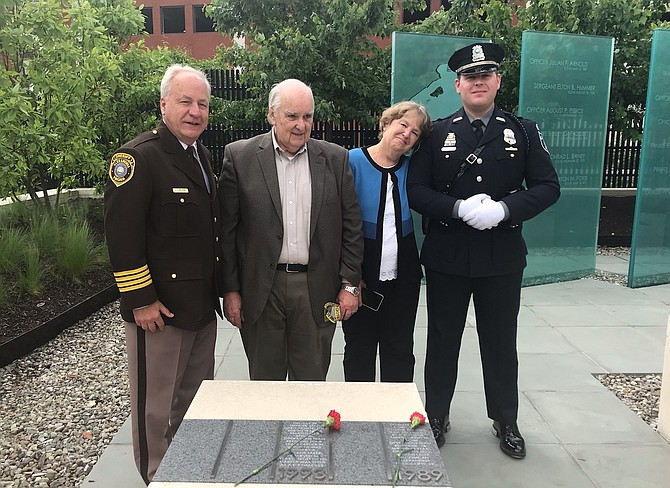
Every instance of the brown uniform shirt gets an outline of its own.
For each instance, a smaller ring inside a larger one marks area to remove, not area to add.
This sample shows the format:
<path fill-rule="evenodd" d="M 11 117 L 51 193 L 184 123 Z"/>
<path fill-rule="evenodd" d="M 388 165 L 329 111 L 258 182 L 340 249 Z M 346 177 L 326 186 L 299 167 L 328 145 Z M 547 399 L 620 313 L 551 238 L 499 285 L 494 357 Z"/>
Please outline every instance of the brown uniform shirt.
<path fill-rule="evenodd" d="M 207 190 L 201 169 L 162 122 L 157 129 L 143 133 L 117 150 L 111 160 L 105 192 L 105 230 L 112 268 L 121 294 L 121 314 L 124 320 L 134 323 L 133 308 L 149 305 L 158 299 L 174 314 L 173 318 L 164 317 L 165 324 L 188 330 L 196 330 L 215 319 L 215 311 L 220 312 L 218 285 L 220 250 L 218 243 L 220 232 L 220 207 L 216 192 L 217 186 L 211 168 L 211 155 L 203 145 L 198 145 L 199 155 L 210 183 L 211 195 Z"/>

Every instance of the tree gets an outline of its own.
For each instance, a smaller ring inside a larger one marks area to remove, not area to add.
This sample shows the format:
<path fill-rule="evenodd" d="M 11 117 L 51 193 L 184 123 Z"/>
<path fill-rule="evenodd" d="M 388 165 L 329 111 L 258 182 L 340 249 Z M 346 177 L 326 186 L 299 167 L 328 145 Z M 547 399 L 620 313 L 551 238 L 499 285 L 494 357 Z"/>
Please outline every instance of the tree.
<path fill-rule="evenodd" d="M 661 26 L 661 15 L 670 9 L 667 3 L 654 0 L 599 0 L 595 2 L 588 0 L 540 0 L 530 4 L 528 9 L 519 12 L 520 25 L 537 30 L 608 36 L 614 37 L 615 45 L 609 111 L 609 124 L 633 137 L 640 135 L 646 100 L 652 30 Z M 637 128 L 631 127 L 631 122 Z"/>
<path fill-rule="evenodd" d="M 344 120 L 355 120 L 372 125 L 375 121 L 373 114 L 388 106 L 390 90 L 390 50 L 379 49 L 373 38 L 390 36 L 397 19 L 394 0 L 322 0 L 314 2 L 299 0 L 250 0 L 243 2 L 232 0 L 213 0 L 206 12 L 214 21 L 217 30 L 230 36 L 246 36 L 248 50 L 236 46 L 218 51 L 218 57 L 223 64 L 242 67 L 243 71 L 242 82 L 248 86 L 252 99 L 224 104 L 224 119 L 232 121 L 241 114 L 247 120 L 259 121 L 265 118 L 267 110 L 267 94 L 272 84 L 287 78 L 298 78 L 312 87 L 315 98 L 317 120 L 335 123 Z"/>
<path fill-rule="evenodd" d="M 522 30 L 513 24 L 519 8 L 516 2 L 508 2 L 504 0 L 454 0 L 450 9 L 445 11 L 441 8 L 426 19 L 406 28 L 414 32 L 445 35 L 454 35 L 487 38 L 503 46 L 506 53 L 501 72 L 505 81 L 502 85 L 496 100 L 499 105 L 507 110 L 513 110 L 518 103 L 519 64 Z M 448 59 L 447 53 L 444 60 Z"/>
<path fill-rule="evenodd" d="M 142 132 L 156 126 L 160 115 L 159 101 L 160 97 L 160 82 L 167 67 L 175 63 L 192 65 L 192 61 L 184 51 L 164 48 L 147 49 L 141 41 L 128 46 L 117 58 L 113 71 L 108 67 L 106 84 L 109 90 L 109 97 L 96 108 L 96 125 L 98 133 L 97 144 L 103 159 L 107 161 L 118 147 Z"/>
<path fill-rule="evenodd" d="M 4 6 L 0 35 L 0 159 L 0 195 L 12 195 L 27 192 L 37 204 L 50 208 L 52 203 L 45 193 L 48 188 L 62 189 L 73 185 L 80 175 L 96 176 L 104 173 L 101 150 L 97 144 L 97 117 L 111 96 L 108 78 L 118 71 L 119 44 L 97 18 L 100 12 L 84 1 L 69 6 L 56 0 L 14 1 Z M 135 25 L 137 33 L 143 24 L 141 13 L 132 6 L 131 0 L 125 0 L 115 6 L 125 5 L 125 33 L 130 32 L 128 25 Z M 122 24 L 116 19 L 117 26 Z"/>
<path fill-rule="evenodd" d="M 424 21 L 412 27 L 417 32 L 451 35 L 461 35 L 489 38 L 505 47 L 507 53 L 502 72 L 505 79 L 498 98 L 498 104 L 511 111 L 518 103 L 518 90 L 521 37 L 523 30 L 533 30 L 579 34 L 611 36 L 615 38 L 615 47 L 612 83 L 609 110 L 609 122 L 617 129 L 627 131 L 629 135 L 639 135 L 631 126 L 631 121 L 638 122 L 639 128 L 644 111 L 649 64 L 651 35 L 654 28 L 667 24 L 660 23 L 661 15 L 669 9 L 667 3 L 654 0 L 535 0 L 526 4 L 496 0 L 454 0 L 451 9 L 435 13 Z"/>

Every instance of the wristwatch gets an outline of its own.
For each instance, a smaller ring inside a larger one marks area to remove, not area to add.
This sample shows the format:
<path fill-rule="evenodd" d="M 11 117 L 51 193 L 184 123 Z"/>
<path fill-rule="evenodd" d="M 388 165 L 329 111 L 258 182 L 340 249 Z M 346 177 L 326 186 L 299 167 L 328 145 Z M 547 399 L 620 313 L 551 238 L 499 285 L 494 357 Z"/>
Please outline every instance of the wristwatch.
<path fill-rule="evenodd" d="M 360 289 L 358 287 L 348 284 L 342 284 L 341 289 L 346 291 L 352 294 L 353 296 L 358 297 L 360 293 Z"/>

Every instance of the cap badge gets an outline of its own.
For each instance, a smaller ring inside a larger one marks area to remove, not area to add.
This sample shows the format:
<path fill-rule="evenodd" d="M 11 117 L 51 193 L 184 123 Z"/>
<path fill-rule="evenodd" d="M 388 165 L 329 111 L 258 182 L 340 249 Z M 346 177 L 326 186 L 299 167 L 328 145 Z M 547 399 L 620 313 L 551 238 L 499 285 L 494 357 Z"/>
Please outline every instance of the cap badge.
<path fill-rule="evenodd" d="M 482 46 L 477 44 L 472 47 L 472 61 L 475 62 L 484 61 L 485 59 L 485 55 Z"/>

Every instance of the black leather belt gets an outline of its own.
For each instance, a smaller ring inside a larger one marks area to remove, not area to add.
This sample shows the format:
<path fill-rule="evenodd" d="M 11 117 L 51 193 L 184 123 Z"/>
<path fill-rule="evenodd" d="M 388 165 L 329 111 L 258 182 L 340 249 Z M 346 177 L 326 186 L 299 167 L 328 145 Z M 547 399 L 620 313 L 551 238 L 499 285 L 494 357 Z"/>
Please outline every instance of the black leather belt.
<path fill-rule="evenodd" d="M 290 273 L 299 273 L 308 271 L 308 265 L 300 264 L 284 263 L 280 263 L 276 265 L 276 270 L 283 271 Z"/>

